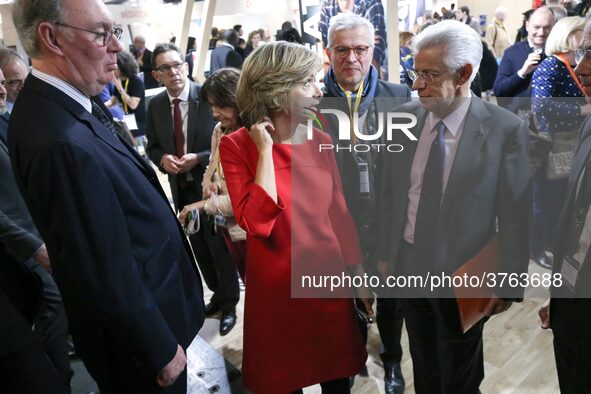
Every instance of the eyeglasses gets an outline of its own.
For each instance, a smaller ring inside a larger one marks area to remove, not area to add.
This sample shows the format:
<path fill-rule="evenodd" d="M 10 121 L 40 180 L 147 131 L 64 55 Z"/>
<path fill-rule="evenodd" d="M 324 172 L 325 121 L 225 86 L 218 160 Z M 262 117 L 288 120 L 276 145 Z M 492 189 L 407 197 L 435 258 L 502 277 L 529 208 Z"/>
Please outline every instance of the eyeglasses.
<path fill-rule="evenodd" d="M 426 82 L 431 82 L 443 74 L 436 74 L 428 72 L 417 71 L 412 69 L 408 69 L 407 71 L 406 69 L 407 76 L 412 80 L 410 81 L 414 82 L 418 79 L 421 79 Z"/>
<path fill-rule="evenodd" d="M 61 22 L 56 22 L 55 25 L 69 28 L 77 30 L 83 31 L 94 34 L 98 36 L 102 37 L 102 46 L 108 46 L 114 36 L 118 40 L 120 40 L 123 32 L 122 28 L 117 27 L 110 29 L 112 30 L 102 32 L 98 32 L 87 29 L 69 25 Z"/>
<path fill-rule="evenodd" d="M 337 46 L 332 48 L 337 57 L 341 58 L 345 58 L 349 56 L 350 51 L 352 51 L 357 59 L 363 59 L 367 54 L 370 46 L 361 46 L 351 47 L 341 46 Z"/>
<path fill-rule="evenodd" d="M 184 64 L 185 63 L 175 62 L 177 63 L 169 64 L 164 64 L 156 68 L 154 69 L 162 73 L 167 73 L 172 69 L 174 69 L 176 71 L 180 70 L 180 69 Z"/>
<path fill-rule="evenodd" d="M 576 49 L 574 53 L 575 58 L 575 62 L 578 64 L 579 63 L 587 56 L 591 56 L 591 49 L 587 49 L 579 48 L 580 49 Z"/>
<path fill-rule="evenodd" d="M 3 86 L 14 86 L 16 87 L 21 86 L 24 84 L 24 80 L 22 79 L 7 79 L 7 80 L 0 82 Z"/>

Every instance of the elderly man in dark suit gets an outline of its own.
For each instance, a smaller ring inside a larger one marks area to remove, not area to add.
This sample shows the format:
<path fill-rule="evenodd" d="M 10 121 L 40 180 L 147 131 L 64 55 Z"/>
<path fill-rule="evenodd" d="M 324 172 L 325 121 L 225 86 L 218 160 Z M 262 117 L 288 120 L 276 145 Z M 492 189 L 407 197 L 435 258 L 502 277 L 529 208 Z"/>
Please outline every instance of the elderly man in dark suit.
<path fill-rule="evenodd" d="M 395 112 L 414 114 L 418 124 L 408 130 L 419 140 L 414 141 L 403 133 L 397 133 L 394 141 L 404 146 L 403 152 L 385 154 L 383 183 L 379 211 L 383 238 L 380 250 L 382 261 L 391 263 L 389 271 L 401 275 L 449 275 L 484 247 L 495 234 L 498 240 L 499 272 L 520 273 L 526 270 L 528 262 L 529 174 L 527 151 L 527 127 L 514 115 L 504 109 L 482 101 L 470 93 L 469 86 L 477 71 L 482 55 L 481 38 L 469 26 L 457 21 L 445 21 L 425 29 L 415 40 L 415 70 L 413 86 L 421 100 L 398 107 Z M 403 303 L 413 365 L 416 393 L 476 394 L 484 377 L 482 333 L 485 318 L 464 333 L 453 289 L 444 288 L 437 292 L 413 288 L 401 294 L 407 296 Z M 503 311 L 522 296 L 523 288 L 497 288 L 493 289 L 499 298 L 494 306 L 494 314 Z"/>
<path fill-rule="evenodd" d="M 63 387 L 69 387 L 69 382 L 72 375 L 69 362 L 67 341 L 68 329 L 67 319 L 59 291 L 51 274 L 51 267 L 46 247 L 37 230 L 30 215 L 16 183 L 10 161 L 7 145 L 7 134 L 9 118 L 9 114 L 5 112 L 0 117 L 0 241 L 3 245 L 3 249 L 24 268 L 35 274 L 41 280 L 44 297 L 42 307 L 35 321 L 35 332 L 43 345 L 47 354 L 61 378 Z M 3 85 L 0 89 L 0 113 L 7 110 L 5 101 L 7 94 Z M 3 73 L 0 69 L 0 80 L 4 82 Z"/>
<path fill-rule="evenodd" d="M 374 45 L 374 27 L 367 19 L 352 13 L 341 13 L 331 18 L 328 30 L 328 45 L 326 49 L 331 65 L 325 77 L 324 97 L 320 108 L 337 108 L 347 114 L 351 113 L 351 107 L 359 101 L 357 112 L 361 121 L 359 128 L 366 134 L 374 134 L 377 127 L 377 119 L 393 107 L 409 100 L 410 92 L 407 86 L 389 83 L 377 79 L 379 72 L 372 64 Z M 367 152 L 355 152 L 344 149 L 335 152 L 335 156 L 342 180 L 344 193 L 348 208 L 355 221 L 366 263 L 366 270 L 376 271 L 376 252 L 379 232 L 375 218 L 376 212 L 376 179 L 381 169 L 382 154 L 375 149 Z M 404 392 L 405 383 L 400 366 L 402 351 L 400 343 L 403 321 L 401 302 L 394 298 L 381 298 L 378 293 L 377 306 L 377 323 L 384 350 L 380 353 L 385 373 L 385 390 L 387 394 L 398 394 Z M 335 146 L 351 142 L 338 140 L 339 128 L 334 122 L 336 117 L 326 116 L 329 126 L 327 131 L 332 135 Z M 386 142 L 383 136 L 379 141 L 370 141 L 374 143 L 382 143 Z M 349 95 L 355 95 L 354 100 L 347 100 Z"/>
<path fill-rule="evenodd" d="M 32 59 L 33 69 L 20 93 L 12 113 L 8 136 L 10 156 L 18 185 L 47 247 L 56 279 L 62 295 L 77 351 L 102 392 L 153 393 L 162 391 L 182 393 L 186 391 L 186 360 L 185 351 L 203 324 L 204 308 L 199 275 L 184 234 L 153 171 L 132 148 L 117 137 L 105 114 L 92 104 L 90 97 L 98 94 L 113 76 L 117 53 L 122 50 L 119 40 L 122 31 L 114 27 L 113 17 L 101 0 L 19 0 L 14 3 L 13 18 L 23 46 Z"/>
<path fill-rule="evenodd" d="M 179 211 L 186 205 L 203 199 L 201 184 L 205 170 L 208 164 L 211 146 L 211 136 L 215 125 L 209 104 L 200 98 L 201 86 L 188 80 L 187 65 L 179 48 L 175 44 L 164 43 L 156 45 L 153 54 L 154 77 L 166 87 L 165 91 L 153 97 L 149 104 L 147 118 L 148 155 L 161 171 L 168 174 L 175 208 Z M 199 266 L 207 284 L 214 294 L 207 308 L 207 315 L 212 315 L 222 310 L 220 334 L 225 335 L 233 328 L 236 322 L 235 306 L 239 299 L 238 276 L 234 265 L 220 233 L 212 234 L 208 216 L 203 213 L 201 217 L 201 229 L 189 238 Z M 220 257 L 223 252 L 226 256 Z"/>
<path fill-rule="evenodd" d="M 591 378 L 588 372 L 591 366 L 591 271 L 589 247 L 591 240 L 591 220 L 589 208 L 591 204 L 591 117 L 587 117 L 581 128 L 579 140 L 574 154 L 565 206 L 556 233 L 556 240 L 553 251 L 554 260 L 550 307 L 546 305 L 540 312 L 543 328 L 552 328 L 554 336 L 554 349 L 560 389 L 562 393 L 583 393 L 588 391 L 591 386 Z M 574 71 L 578 75 L 587 96 L 591 95 L 591 23 L 588 22 L 585 27 L 579 54 L 580 61 Z"/>

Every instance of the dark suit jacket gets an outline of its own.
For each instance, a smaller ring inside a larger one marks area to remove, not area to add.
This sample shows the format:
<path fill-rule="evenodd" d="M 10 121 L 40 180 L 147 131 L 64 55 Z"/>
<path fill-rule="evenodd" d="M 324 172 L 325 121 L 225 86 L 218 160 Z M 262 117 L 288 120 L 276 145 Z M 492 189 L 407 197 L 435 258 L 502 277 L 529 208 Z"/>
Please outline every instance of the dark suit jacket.
<path fill-rule="evenodd" d="M 210 68 L 209 72 L 212 73 L 219 69 L 226 67 L 232 67 L 240 69 L 242 66 L 244 60 L 243 56 L 238 53 L 235 49 L 233 49 L 226 45 L 222 45 L 217 47 L 212 51 L 211 56 Z"/>
<path fill-rule="evenodd" d="M 191 171 L 191 175 L 197 184 L 198 198 L 201 199 L 201 184 L 205 170 L 208 164 L 211 146 L 211 136 L 215 125 L 209 104 L 201 100 L 200 96 L 201 86 L 192 82 L 187 82 L 190 83 L 187 135 L 187 153 L 196 153 L 199 158 L 199 162 Z M 148 140 L 147 153 L 151 160 L 165 174 L 164 168 L 160 165 L 163 154 L 176 154 L 171 106 L 167 92 L 164 91 L 152 98 L 149 104 L 147 118 L 147 136 Z M 172 192 L 173 200 L 177 209 L 184 208 L 178 206 L 179 197 L 179 190 L 177 175 L 169 174 L 168 177 Z"/>
<path fill-rule="evenodd" d="M 0 316 L 2 320 L 0 327 L 0 358 L 33 344 L 31 329 L 31 325 L 40 306 L 42 291 L 40 279 L 23 265 L 22 263 L 33 255 L 43 243 L 39 237 L 15 182 L 9 158 L 8 148 L 0 136 Z M 0 132 L 5 136 L 8 126 L 8 115 L 1 115 L 0 120 Z"/>
<path fill-rule="evenodd" d="M 565 249 L 567 240 L 569 221 L 575 202 L 577 186 L 583 171 L 586 166 L 586 171 L 590 171 L 589 159 L 591 151 L 591 117 L 588 117 L 582 125 L 578 144 L 576 148 L 570 175 L 567 197 L 558 226 L 556 230 L 556 240 L 553 251 L 554 258 L 553 273 L 560 273 L 564 259 Z M 588 252 L 578 277 L 575 289 L 575 297 L 583 298 L 591 298 L 591 265 L 589 261 L 591 254 Z M 559 288 L 553 288 L 551 294 L 555 297 L 572 297 L 567 291 Z"/>
<path fill-rule="evenodd" d="M 531 83 L 533 72 L 528 75 L 524 80 L 517 75 L 517 72 L 523 65 L 528 56 L 532 51 L 527 40 L 514 44 L 505 51 L 497 72 L 497 76 L 493 86 L 493 90 L 496 96 L 500 98 L 499 104 L 513 112 L 520 108 L 529 108 L 530 101 L 526 98 L 531 98 Z M 505 99 L 517 97 L 520 99 Z M 542 60 L 546 57 L 542 54 Z"/>
<path fill-rule="evenodd" d="M 7 146 L 0 137 L 0 239 L 8 250 L 21 262 L 31 258 L 36 251 L 40 248 L 43 243 L 29 213 L 26 205 L 21 195 L 14 177 Z M 0 128 L 7 130 L 8 126 L 8 115 L 2 115 L 0 118 Z"/>
<path fill-rule="evenodd" d="M 430 267 L 416 267 L 420 270 L 430 270 L 451 273 L 479 251 L 493 235 L 498 225 L 500 272 L 524 272 L 529 262 L 528 237 L 528 224 L 530 209 L 527 147 L 528 129 L 516 116 L 501 108 L 474 97 L 471 101 L 465 124 L 443 198 L 440 214 L 437 248 L 439 259 Z M 396 261 L 407 221 L 408 195 L 410 184 L 410 173 L 418 141 L 411 141 L 400 133 L 396 133 L 405 148 L 402 153 L 384 154 L 384 175 L 379 209 L 380 227 L 383 237 L 380 250 L 381 259 L 393 263 L 396 271 Z M 427 113 L 417 101 L 397 108 L 397 112 L 413 113 L 417 116 L 418 124 L 410 130 L 418 139 L 422 130 Z M 503 298 L 522 298 L 522 289 L 508 289 L 497 294 Z"/>
<path fill-rule="evenodd" d="M 360 182 L 358 166 L 355 154 L 344 150 L 334 151 L 342 182 L 343 190 L 348 209 L 356 224 L 362 246 L 365 253 L 376 248 L 378 230 L 375 226 L 375 200 L 370 200 L 360 194 Z M 408 101 L 410 96 L 410 90 L 406 85 L 394 84 L 382 81 L 378 81 L 374 102 L 375 109 L 374 113 L 385 113 Z M 348 113 L 348 105 L 345 98 L 336 100 L 328 90 L 324 88 L 324 97 L 330 99 L 320 103 L 319 108 L 327 108 L 336 104 L 343 112 Z M 325 118 L 328 124 L 327 132 L 333 139 L 335 145 L 339 144 L 338 137 L 338 125 L 335 117 L 326 115 Z M 377 153 L 377 160 L 372 165 L 372 171 L 376 184 L 381 179 L 379 174 L 383 153 Z M 370 144 L 377 141 L 369 141 Z"/>
<path fill-rule="evenodd" d="M 140 386 L 147 380 L 152 387 L 154 375 L 174 357 L 178 344 L 187 348 L 202 325 L 204 317 L 203 295 L 199 276 L 186 238 L 153 171 L 130 146 L 125 145 L 101 123 L 77 103 L 61 91 L 30 75 L 20 93 L 12 113 L 8 136 L 10 154 L 17 182 L 51 256 L 55 279 L 60 289 L 78 352 L 93 376 L 99 383 L 137 379 Z"/>

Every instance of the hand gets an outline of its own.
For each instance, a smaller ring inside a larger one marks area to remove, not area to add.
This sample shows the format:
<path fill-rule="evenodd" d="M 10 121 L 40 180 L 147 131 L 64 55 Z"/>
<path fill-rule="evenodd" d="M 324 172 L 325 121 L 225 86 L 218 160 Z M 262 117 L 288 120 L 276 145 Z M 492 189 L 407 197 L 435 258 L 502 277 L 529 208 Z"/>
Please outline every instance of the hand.
<path fill-rule="evenodd" d="M 183 371 L 186 366 L 186 357 L 184 351 L 180 345 L 177 345 L 177 351 L 174 357 L 158 374 L 156 379 L 157 383 L 160 387 L 166 387 L 172 385 Z"/>
<path fill-rule="evenodd" d="M 369 289 L 365 287 L 360 287 L 356 289 L 357 294 L 357 298 L 360 300 L 363 305 L 368 317 L 373 317 L 374 313 L 373 307 L 374 299 L 373 295 Z"/>
<path fill-rule="evenodd" d="M 194 210 L 203 211 L 205 203 L 205 199 L 185 206 L 182 210 L 179 215 L 179 219 L 180 223 L 184 225 L 186 222 L 187 217 L 188 213 Z"/>
<path fill-rule="evenodd" d="M 35 261 L 41 265 L 47 272 L 51 274 L 52 273 L 52 269 L 50 261 L 45 244 L 43 244 L 37 251 L 34 255 L 33 257 Z"/>
<path fill-rule="evenodd" d="M 199 162 L 199 159 L 196 153 L 189 153 L 184 155 L 179 159 L 178 169 L 179 167 L 179 173 L 183 173 L 188 171 L 195 167 Z"/>
<path fill-rule="evenodd" d="M 115 87 L 118 91 L 122 91 L 123 90 L 123 86 L 120 78 L 116 76 L 112 80 Z"/>
<path fill-rule="evenodd" d="M 591 103 L 587 103 L 587 104 L 581 106 L 580 109 L 580 115 L 583 116 L 587 116 L 591 114 Z"/>
<path fill-rule="evenodd" d="M 540 308 L 538 312 L 541 322 L 541 328 L 545 330 L 551 328 L 550 323 L 550 299 L 547 299 Z"/>
<path fill-rule="evenodd" d="M 378 271 L 382 276 L 383 278 L 387 278 L 390 274 L 390 264 L 386 261 L 379 260 L 377 263 L 377 267 Z"/>
<path fill-rule="evenodd" d="M 270 133 L 275 131 L 274 126 L 268 117 L 264 120 L 251 126 L 249 130 L 249 134 L 256 146 L 259 152 L 272 147 L 273 141 Z"/>
<path fill-rule="evenodd" d="M 530 74 L 536 69 L 539 64 L 541 60 L 541 55 L 532 52 L 528 56 L 522 67 L 519 71 L 520 74 L 525 77 L 526 76 Z"/>
<path fill-rule="evenodd" d="M 162 166 L 168 174 L 178 174 L 180 170 L 180 160 L 176 156 L 168 154 L 164 154 L 162 158 L 161 163 Z"/>
<path fill-rule="evenodd" d="M 494 306 L 492 311 L 491 316 L 494 315 L 504 312 L 509 309 L 512 304 L 512 301 L 508 301 L 500 299 L 498 299 Z"/>

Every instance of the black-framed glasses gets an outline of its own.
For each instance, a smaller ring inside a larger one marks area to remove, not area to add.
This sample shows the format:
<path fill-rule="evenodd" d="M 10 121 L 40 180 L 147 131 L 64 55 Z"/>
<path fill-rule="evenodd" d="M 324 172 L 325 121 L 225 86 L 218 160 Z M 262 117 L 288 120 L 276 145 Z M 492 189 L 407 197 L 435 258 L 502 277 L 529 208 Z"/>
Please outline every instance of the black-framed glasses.
<path fill-rule="evenodd" d="M 339 46 L 331 47 L 338 58 L 344 58 L 348 57 L 350 52 L 352 51 L 357 59 L 363 59 L 367 54 L 370 46 L 357 46 L 353 47 Z"/>
<path fill-rule="evenodd" d="M 591 49 L 587 49 L 579 48 L 575 50 L 574 54 L 575 58 L 575 62 L 578 64 L 579 63 L 587 56 L 591 56 Z"/>
<path fill-rule="evenodd" d="M 59 22 L 55 22 L 55 25 L 69 28 L 77 30 L 83 31 L 94 34 L 98 37 L 102 37 L 103 43 L 102 41 L 102 46 L 107 46 L 111 41 L 114 35 L 118 41 L 119 39 L 120 41 L 123 31 L 120 27 L 115 27 L 108 31 L 100 32 L 95 31 L 87 29 L 66 24 L 58 21 Z"/>
<path fill-rule="evenodd" d="M 185 64 L 181 62 L 176 62 L 172 64 L 164 64 L 154 69 L 154 70 L 158 71 L 162 73 L 167 73 L 172 69 L 174 69 L 176 71 L 180 70 L 180 68 Z"/>

